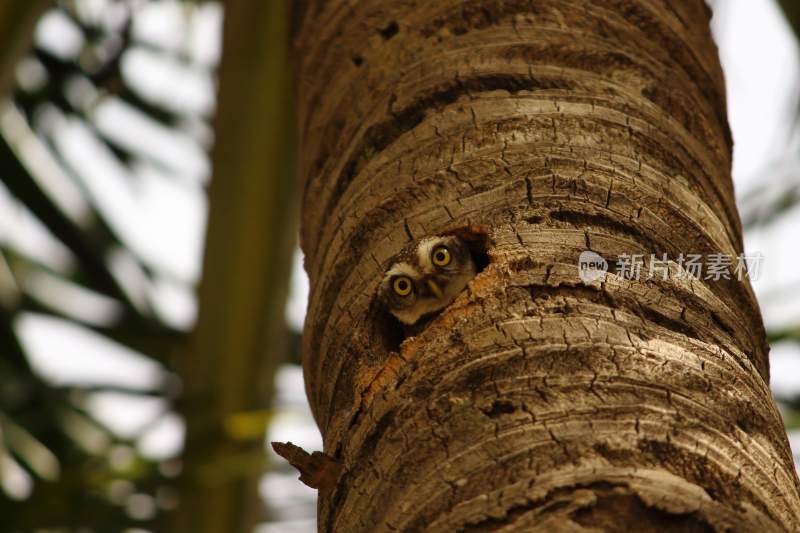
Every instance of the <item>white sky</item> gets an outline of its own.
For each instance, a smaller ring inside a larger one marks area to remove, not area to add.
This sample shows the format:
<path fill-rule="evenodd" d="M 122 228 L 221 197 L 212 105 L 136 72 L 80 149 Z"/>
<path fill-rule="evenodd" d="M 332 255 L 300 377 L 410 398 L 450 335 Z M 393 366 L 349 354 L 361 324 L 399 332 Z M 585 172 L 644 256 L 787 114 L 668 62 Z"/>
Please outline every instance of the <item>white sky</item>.
<path fill-rule="evenodd" d="M 712 25 L 726 79 L 730 122 L 735 143 L 733 174 L 737 191 L 742 192 L 761 181 L 766 165 L 785 155 L 788 139 L 787 135 L 796 103 L 798 82 L 798 48 L 791 30 L 774 0 L 716 0 Z"/>
<path fill-rule="evenodd" d="M 798 44 L 774 0 L 717 0 L 713 24 L 727 83 L 729 114 L 734 140 L 734 182 L 738 197 L 753 189 L 786 180 L 790 176 L 773 168 L 785 156 L 790 143 L 790 127 L 797 119 L 800 81 Z M 800 208 L 779 218 L 774 224 L 749 231 L 745 236 L 745 248 L 748 253 L 760 252 L 764 256 L 761 275 L 752 283 L 760 301 L 766 325 L 770 328 L 782 328 L 800 323 L 800 301 L 797 297 L 800 287 L 800 247 L 786 245 L 797 241 L 797 232 L 800 225 Z"/>

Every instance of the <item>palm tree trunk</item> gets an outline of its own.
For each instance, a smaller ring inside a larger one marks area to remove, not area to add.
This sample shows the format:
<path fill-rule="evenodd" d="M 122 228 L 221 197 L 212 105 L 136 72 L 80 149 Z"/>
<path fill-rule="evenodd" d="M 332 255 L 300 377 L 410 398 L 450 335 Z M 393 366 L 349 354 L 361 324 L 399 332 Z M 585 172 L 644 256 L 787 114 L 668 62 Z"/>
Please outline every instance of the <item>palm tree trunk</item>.
<path fill-rule="evenodd" d="M 682 253 L 739 255 L 743 239 L 730 177 L 731 145 L 722 72 L 708 26 L 709 10 L 701 0 L 367 0 L 310 2 L 295 14 L 301 174 L 305 186 L 301 237 L 312 289 L 304 346 L 307 391 L 329 455 L 341 463 L 344 473 L 319 502 L 320 531 L 404 531 L 585 530 L 595 527 L 624 531 L 677 530 L 800 531 L 798 482 L 782 423 L 768 387 L 768 348 L 758 306 L 748 281 L 686 277 L 677 266 Z M 489 265 L 471 282 L 469 290 L 418 335 L 401 343 L 372 300 L 388 260 L 411 240 L 469 225 L 485 227 L 489 236 Z M 628 279 L 613 272 L 627 254 L 645 254 L 644 273 L 651 252 L 671 259 L 669 277 Z M 576 261 L 585 249 L 607 258 L 612 271 L 595 281 L 580 281 Z"/>
<path fill-rule="evenodd" d="M 36 24 L 43 13 L 49 8 L 53 6 L 52 0 L 29 0 L 25 2 L 0 2 L 0 95 L 4 96 L 13 88 L 15 69 L 19 60 L 27 53 L 31 51 L 31 45 Z"/>
<path fill-rule="evenodd" d="M 275 368 L 288 357 L 284 307 L 295 241 L 296 203 L 292 164 L 290 81 L 286 60 L 288 5 L 282 1 L 226 0 L 222 62 L 219 71 L 220 86 L 213 155 L 213 177 L 209 191 L 209 219 L 197 324 L 190 347 L 181 354 L 178 367 L 185 383 L 180 407 L 187 424 L 181 504 L 165 523 L 165 531 L 204 533 L 252 531 L 255 524 L 264 518 L 256 487 L 265 466 L 264 439 Z"/>

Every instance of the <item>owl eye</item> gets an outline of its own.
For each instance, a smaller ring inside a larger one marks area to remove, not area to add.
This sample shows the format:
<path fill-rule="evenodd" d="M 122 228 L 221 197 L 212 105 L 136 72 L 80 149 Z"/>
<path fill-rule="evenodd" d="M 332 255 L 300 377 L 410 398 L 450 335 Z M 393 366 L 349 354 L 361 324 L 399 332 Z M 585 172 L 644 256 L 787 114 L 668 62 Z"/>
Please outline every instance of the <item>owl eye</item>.
<path fill-rule="evenodd" d="M 452 260 L 451 254 L 448 248 L 444 246 L 437 246 L 433 251 L 431 255 L 431 259 L 434 265 L 441 267 L 447 266 Z"/>
<path fill-rule="evenodd" d="M 399 276 L 394 279 L 392 283 L 392 287 L 394 291 L 397 295 L 405 297 L 409 295 L 413 291 L 413 286 L 410 278 L 406 276 Z"/>

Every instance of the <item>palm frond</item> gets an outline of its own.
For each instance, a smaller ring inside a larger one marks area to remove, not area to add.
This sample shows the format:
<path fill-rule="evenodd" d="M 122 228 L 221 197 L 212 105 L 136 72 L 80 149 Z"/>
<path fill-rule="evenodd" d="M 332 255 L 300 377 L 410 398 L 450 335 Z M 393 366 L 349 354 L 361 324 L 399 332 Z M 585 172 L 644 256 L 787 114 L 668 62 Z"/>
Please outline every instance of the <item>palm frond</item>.
<path fill-rule="evenodd" d="M 23 47 L 5 79 L 17 79 L 11 100 L 0 104 L 0 203 L 4 214 L 0 223 L 0 437 L 0 513 L 5 527 L 14 530 L 90 527 L 113 531 L 152 524 L 169 505 L 167 495 L 175 472 L 167 460 L 147 458 L 137 447 L 137 440 L 172 409 L 180 385 L 172 367 L 172 354 L 185 344 L 192 314 L 175 315 L 163 297 L 164 290 L 178 291 L 191 308 L 197 272 L 164 260 L 148 247 L 147 234 L 134 226 L 148 222 L 149 213 L 135 203 L 154 182 L 203 198 L 207 174 L 208 120 L 214 106 L 181 105 L 181 99 L 164 97 L 169 91 L 153 92 L 130 65 L 159 62 L 192 71 L 196 78 L 212 85 L 214 63 L 197 61 L 188 45 L 179 51 L 161 46 L 137 29 L 137 21 L 160 3 L 113 0 L 99 3 L 65 0 L 45 13 L 37 26 L 35 45 L 25 54 L 26 38 L 16 35 Z M 158 399 L 163 412 L 134 435 L 119 435 L 92 410 L 93 400 L 110 394 L 135 399 Z M 77 362 L 72 355 L 93 345 L 95 366 L 116 365 L 117 356 L 148 368 L 149 383 L 135 383 L 94 373 L 87 379 L 56 379 L 40 367 L 43 361 Z M 158 150 L 152 139 L 165 139 L 182 147 L 193 158 L 187 166 Z M 109 201 L 105 186 L 127 193 L 126 217 L 119 216 L 120 205 Z M 0 24 L 35 17 L 19 8 L 17 13 L 0 16 Z M 204 8 L 192 3 L 179 4 L 189 18 Z M 22 6 L 28 2 L 7 2 L 1 7 Z M 11 31 L 0 34 L 11 40 Z"/>

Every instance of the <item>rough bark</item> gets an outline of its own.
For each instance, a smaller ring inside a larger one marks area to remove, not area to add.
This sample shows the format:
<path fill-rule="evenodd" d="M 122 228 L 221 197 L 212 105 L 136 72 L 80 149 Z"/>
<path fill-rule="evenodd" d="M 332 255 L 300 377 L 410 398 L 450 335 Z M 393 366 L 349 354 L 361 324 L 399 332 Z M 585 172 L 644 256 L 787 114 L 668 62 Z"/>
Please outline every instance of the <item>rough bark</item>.
<path fill-rule="evenodd" d="M 301 239 L 312 289 L 303 349 L 307 391 L 329 455 L 345 468 L 334 490 L 319 500 L 320 531 L 438 531 L 595 530 L 756 531 L 800 530 L 798 482 L 782 423 L 768 388 L 768 351 L 758 306 L 748 282 L 677 278 L 675 264 L 668 279 L 628 280 L 611 273 L 590 284 L 578 279 L 578 254 L 588 248 L 612 261 L 621 254 L 741 253 L 741 229 L 730 178 L 731 138 L 727 123 L 723 77 L 708 27 L 709 11 L 701 0 L 367 0 L 310 2 L 295 16 L 300 172 L 305 185 Z M 466 291 L 418 336 L 401 340 L 394 325 L 374 309 L 373 297 L 388 261 L 410 240 L 467 225 L 489 228 L 488 264 Z"/>

